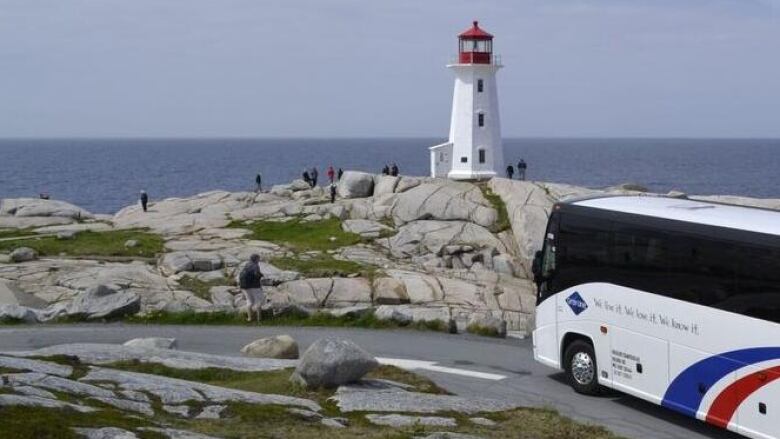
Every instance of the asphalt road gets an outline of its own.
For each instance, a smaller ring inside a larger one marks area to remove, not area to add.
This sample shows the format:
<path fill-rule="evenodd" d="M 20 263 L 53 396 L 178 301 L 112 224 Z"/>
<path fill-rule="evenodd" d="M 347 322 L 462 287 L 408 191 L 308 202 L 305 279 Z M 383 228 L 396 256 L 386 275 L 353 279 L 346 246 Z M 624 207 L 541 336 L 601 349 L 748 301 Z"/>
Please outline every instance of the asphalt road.
<path fill-rule="evenodd" d="M 645 439 L 683 438 L 687 439 L 714 438 L 735 439 L 741 437 L 715 428 L 630 396 L 615 394 L 599 397 L 587 397 L 574 393 L 565 382 L 563 375 L 534 362 L 530 340 L 503 340 L 480 337 L 426 332 L 327 328 L 184 326 L 151 326 L 111 324 L 107 325 L 71 325 L 11 327 L 0 329 L 0 351 L 29 349 L 74 342 L 119 343 L 135 337 L 175 337 L 181 350 L 237 356 L 241 347 L 257 338 L 284 333 L 293 336 L 303 349 L 321 336 L 334 335 L 351 339 L 378 357 L 398 358 L 439 362 L 440 366 L 504 375 L 505 379 L 496 381 L 424 370 L 418 372 L 430 377 L 439 385 L 459 395 L 496 398 L 514 401 L 526 406 L 549 407 L 578 420 L 603 425 L 628 438 Z"/>

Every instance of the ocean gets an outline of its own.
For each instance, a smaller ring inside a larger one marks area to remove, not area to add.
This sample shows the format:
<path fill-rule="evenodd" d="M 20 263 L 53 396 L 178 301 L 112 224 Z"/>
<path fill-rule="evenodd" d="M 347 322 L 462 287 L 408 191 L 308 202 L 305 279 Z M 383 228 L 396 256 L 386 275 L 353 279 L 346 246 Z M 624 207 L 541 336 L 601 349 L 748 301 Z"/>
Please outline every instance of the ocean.
<path fill-rule="evenodd" d="M 140 190 L 146 190 L 152 199 L 191 195 L 217 189 L 234 191 L 253 190 L 255 174 L 262 172 L 265 187 L 299 178 L 305 167 L 317 166 L 322 182 L 328 166 L 379 173 L 384 163 L 397 162 L 402 174 L 420 176 L 429 174 L 429 157 L 427 147 L 440 143 L 443 139 L 308 139 L 118 139 L 0 140 L 0 197 L 36 197 L 44 191 L 53 198 L 71 202 L 95 213 L 112 213 L 136 201 Z M 692 194 L 722 194 L 780 198 L 780 140 L 684 139 L 537 139 L 504 139 L 506 159 L 515 163 L 522 157 L 528 164 L 527 178 L 593 187 L 603 187 L 625 183 L 636 183 L 655 191 L 679 190 Z"/>

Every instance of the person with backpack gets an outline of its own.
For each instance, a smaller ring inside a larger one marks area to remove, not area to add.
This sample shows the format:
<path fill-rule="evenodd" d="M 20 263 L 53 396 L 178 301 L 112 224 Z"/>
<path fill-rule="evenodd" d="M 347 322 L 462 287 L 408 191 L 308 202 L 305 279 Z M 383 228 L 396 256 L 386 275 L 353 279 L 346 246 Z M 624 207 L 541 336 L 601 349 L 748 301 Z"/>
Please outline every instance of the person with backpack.
<path fill-rule="evenodd" d="M 256 254 L 252 254 L 249 260 L 244 266 L 239 275 L 239 286 L 244 294 L 247 302 L 247 321 L 252 322 L 252 313 L 256 311 L 257 322 L 259 323 L 261 319 L 261 315 L 262 307 L 266 300 L 261 281 L 264 276 L 260 270 L 259 265 L 260 257 Z"/>

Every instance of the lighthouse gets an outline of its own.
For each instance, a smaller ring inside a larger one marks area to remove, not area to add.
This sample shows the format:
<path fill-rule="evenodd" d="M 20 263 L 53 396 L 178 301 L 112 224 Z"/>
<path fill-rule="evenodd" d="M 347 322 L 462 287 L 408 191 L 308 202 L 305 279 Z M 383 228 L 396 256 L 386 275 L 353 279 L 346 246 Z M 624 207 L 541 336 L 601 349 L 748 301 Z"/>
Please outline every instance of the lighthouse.
<path fill-rule="evenodd" d="M 430 148 L 431 170 L 432 176 L 460 180 L 483 180 L 497 176 L 504 164 L 499 113 L 496 73 L 502 66 L 498 57 L 493 54 L 493 35 L 480 28 L 478 22 L 474 21 L 472 27 L 459 35 L 459 44 L 457 61 L 447 66 L 456 75 L 452 105 L 451 122 L 448 142 Z"/>

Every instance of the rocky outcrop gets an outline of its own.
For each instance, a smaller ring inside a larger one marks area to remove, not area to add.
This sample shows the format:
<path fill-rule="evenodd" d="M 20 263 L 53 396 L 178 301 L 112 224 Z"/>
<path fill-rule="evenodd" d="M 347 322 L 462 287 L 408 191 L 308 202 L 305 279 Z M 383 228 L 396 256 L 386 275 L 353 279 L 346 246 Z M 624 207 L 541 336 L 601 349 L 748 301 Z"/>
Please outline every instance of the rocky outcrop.
<path fill-rule="evenodd" d="M 357 234 L 364 238 L 378 238 L 383 234 L 390 233 L 393 229 L 386 225 L 376 221 L 361 219 L 349 219 L 342 222 L 342 229 L 347 232 Z"/>
<path fill-rule="evenodd" d="M 425 220 L 466 221 L 487 228 L 491 227 L 497 220 L 497 212 L 484 197 L 481 191 L 477 186 L 470 184 L 445 181 L 435 181 L 437 182 L 423 184 L 399 194 L 392 208 L 392 218 L 396 225 L 400 226 L 413 221 Z"/>
<path fill-rule="evenodd" d="M 272 337 L 258 339 L 243 347 L 241 351 L 245 356 L 259 358 L 294 359 L 299 357 L 299 350 L 297 342 L 291 337 L 287 335 L 281 335 Z"/>
<path fill-rule="evenodd" d="M 337 193 L 339 197 L 347 199 L 352 198 L 365 198 L 370 196 L 373 194 L 374 186 L 374 175 L 362 172 L 350 171 L 346 171 L 338 182 Z"/>
<path fill-rule="evenodd" d="M 143 349 L 176 349 L 178 345 L 176 338 L 167 338 L 153 337 L 151 338 L 139 338 L 130 340 L 124 343 L 124 346 Z"/>
<path fill-rule="evenodd" d="M 141 299 L 138 295 L 132 292 L 119 292 L 104 285 L 96 285 L 79 294 L 71 304 L 64 310 L 64 314 L 68 316 L 88 320 L 119 318 L 128 315 L 132 315 L 140 311 Z"/>
<path fill-rule="evenodd" d="M 0 200 L 0 216 L 13 216 L 18 218 L 31 217 L 53 217 L 64 218 L 72 220 L 86 220 L 94 217 L 91 213 L 85 210 L 66 202 L 57 200 L 49 200 L 33 198 L 20 198 L 16 199 L 4 199 Z"/>
<path fill-rule="evenodd" d="M 345 384 L 358 381 L 366 374 L 378 366 L 376 359 L 350 340 L 331 338 L 325 338 L 316 341 L 305 351 L 291 378 L 293 382 L 311 388 L 317 388 L 321 387 L 332 388 Z"/>

